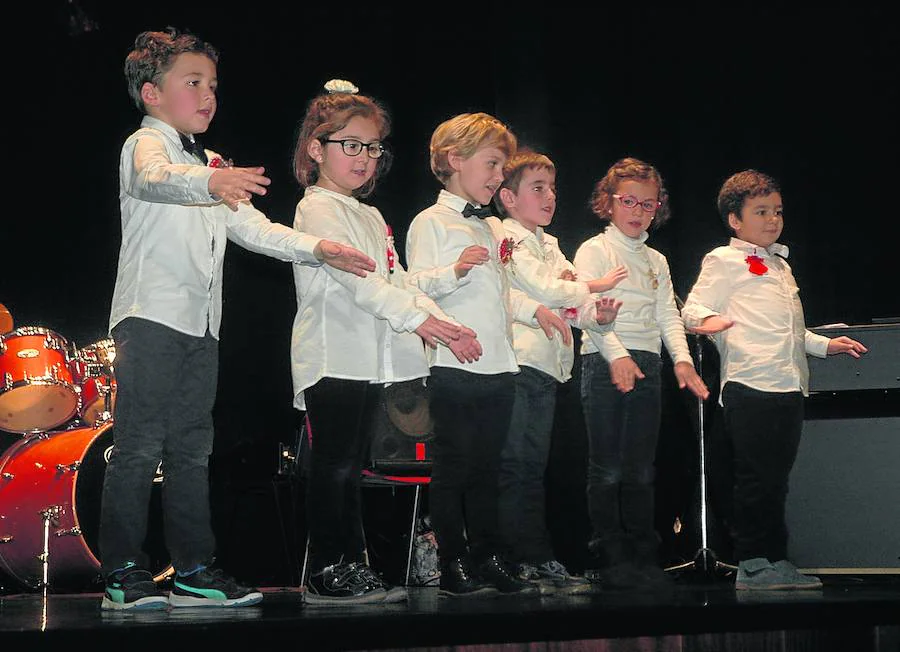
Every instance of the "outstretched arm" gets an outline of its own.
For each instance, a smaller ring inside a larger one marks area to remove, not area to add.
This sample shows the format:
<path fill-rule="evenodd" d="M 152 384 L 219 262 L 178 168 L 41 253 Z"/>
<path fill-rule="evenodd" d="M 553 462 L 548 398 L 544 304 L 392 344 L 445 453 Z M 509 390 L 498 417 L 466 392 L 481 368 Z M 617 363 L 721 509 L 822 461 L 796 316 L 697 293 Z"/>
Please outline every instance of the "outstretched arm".
<path fill-rule="evenodd" d="M 365 254 L 354 248 L 337 242 L 323 239 L 316 246 L 314 252 L 317 259 L 322 262 L 337 269 L 355 274 L 360 277 L 365 277 L 368 272 L 374 272 L 376 268 L 375 261 Z"/>
<path fill-rule="evenodd" d="M 826 354 L 831 355 L 845 353 L 855 358 L 860 358 L 860 353 L 867 353 L 868 349 L 861 343 L 846 336 L 840 336 L 829 340 Z"/>

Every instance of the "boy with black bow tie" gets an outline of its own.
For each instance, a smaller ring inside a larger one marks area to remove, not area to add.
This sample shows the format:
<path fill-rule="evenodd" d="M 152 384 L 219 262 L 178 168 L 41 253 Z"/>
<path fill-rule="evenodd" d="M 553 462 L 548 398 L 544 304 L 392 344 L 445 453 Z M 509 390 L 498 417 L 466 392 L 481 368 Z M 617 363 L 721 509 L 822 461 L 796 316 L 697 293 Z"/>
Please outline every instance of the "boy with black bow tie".
<path fill-rule="evenodd" d="M 525 595 L 538 593 L 537 585 L 516 579 L 501 556 L 497 514 L 499 458 L 510 422 L 514 393 L 513 375 L 519 371 L 512 343 L 512 320 L 542 327 L 548 338 L 556 331 L 569 342 L 571 331 L 558 315 L 511 287 L 512 241 L 506 237 L 501 221 L 491 215 L 489 203 L 503 180 L 503 163 L 516 152 L 516 138 L 504 124 L 486 113 L 461 114 L 439 125 L 431 137 L 431 169 L 443 186 L 435 204 L 416 215 L 407 234 L 408 280 L 429 295 L 442 309 L 477 332 L 483 351 L 479 359 L 462 362 L 440 350 L 429 351 L 431 410 L 435 420 L 430 508 L 441 561 L 440 593 L 455 598 L 494 592 Z"/>

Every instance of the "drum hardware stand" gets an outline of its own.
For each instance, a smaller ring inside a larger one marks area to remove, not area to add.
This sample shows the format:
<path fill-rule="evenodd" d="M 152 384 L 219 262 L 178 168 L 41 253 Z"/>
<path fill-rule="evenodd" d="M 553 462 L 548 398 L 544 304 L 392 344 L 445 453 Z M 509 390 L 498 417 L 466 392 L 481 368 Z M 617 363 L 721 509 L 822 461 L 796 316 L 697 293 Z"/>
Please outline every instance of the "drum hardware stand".
<path fill-rule="evenodd" d="M 43 550 L 38 559 L 42 565 L 42 579 L 38 586 L 46 591 L 49 585 L 49 560 L 50 556 L 49 545 L 49 533 L 51 521 L 54 527 L 59 526 L 59 516 L 62 511 L 59 505 L 46 507 L 38 513 L 42 516 L 43 526 Z"/>
<path fill-rule="evenodd" d="M 699 454 L 700 458 L 700 511 L 701 545 L 692 560 L 685 563 L 665 568 L 667 572 L 675 572 L 689 570 L 698 571 L 705 576 L 714 575 L 716 571 L 729 572 L 738 570 L 736 566 L 719 561 L 714 551 L 709 548 L 708 541 L 708 503 L 706 457 L 705 423 L 704 418 L 704 399 L 697 396 L 698 406 Z M 702 365 L 703 357 L 701 335 L 696 335 L 697 364 L 696 369 L 698 376 L 702 377 Z"/>

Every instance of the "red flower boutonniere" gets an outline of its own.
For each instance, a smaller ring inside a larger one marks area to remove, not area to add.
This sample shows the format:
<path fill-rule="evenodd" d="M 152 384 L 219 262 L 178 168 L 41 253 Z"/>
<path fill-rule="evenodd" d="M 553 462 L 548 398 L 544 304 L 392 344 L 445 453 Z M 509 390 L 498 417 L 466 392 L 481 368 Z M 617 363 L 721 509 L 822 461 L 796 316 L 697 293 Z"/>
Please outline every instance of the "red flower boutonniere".
<path fill-rule="evenodd" d="M 754 255 L 748 255 L 745 259 L 749 266 L 750 273 L 757 275 L 764 275 L 768 271 L 768 267 L 764 263 L 761 257 Z"/>
<path fill-rule="evenodd" d="M 388 270 L 391 275 L 394 271 L 395 260 L 394 253 L 394 242 L 392 228 L 390 225 L 386 225 L 387 233 L 387 258 Z"/>
<path fill-rule="evenodd" d="M 216 168 L 220 168 L 233 167 L 233 161 L 230 159 L 226 160 L 219 156 L 215 156 L 208 160 L 208 167 Z"/>
<path fill-rule="evenodd" d="M 515 249 L 515 241 L 511 238 L 505 238 L 499 243 L 498 253 L 500 262 L 505 265 L 511 261 L 514 249 Z"/>
<path fill-rule="evenodd" d="M 577 308 L 572 307 L 568 307 L 563 309 L 563 318 L 571 321 L 576 319 L 578 314 Z"/>

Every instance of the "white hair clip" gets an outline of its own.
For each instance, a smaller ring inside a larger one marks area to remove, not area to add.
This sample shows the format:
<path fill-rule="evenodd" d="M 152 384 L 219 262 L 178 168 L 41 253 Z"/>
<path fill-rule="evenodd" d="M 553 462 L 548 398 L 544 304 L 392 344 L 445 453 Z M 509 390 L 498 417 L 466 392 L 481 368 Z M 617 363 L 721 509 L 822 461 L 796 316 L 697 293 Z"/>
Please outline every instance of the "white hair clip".
<path fill-rule="evenodd" d="M 352 83 L 348 81 L 339 79 L 332 79 L 325 84 L 324 87 L 327 92 L 331 94 L 338 93 L 344 93 L 355 94 L 359 92 L 359 89 Z"/>

